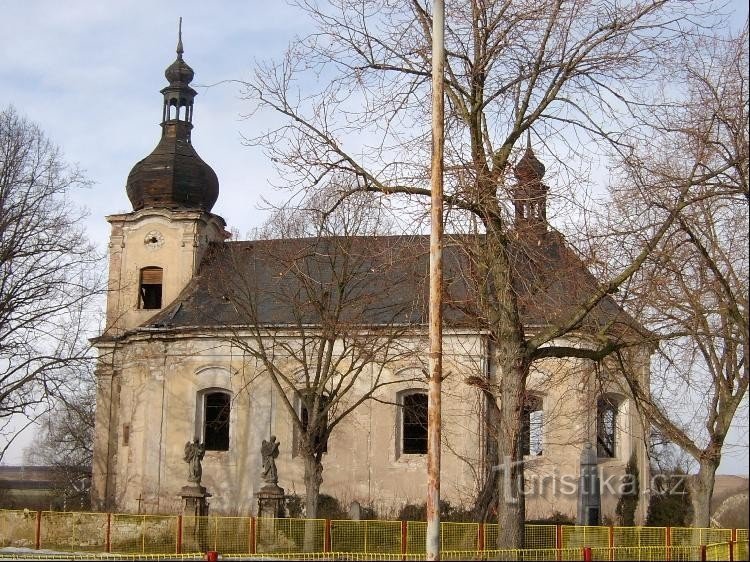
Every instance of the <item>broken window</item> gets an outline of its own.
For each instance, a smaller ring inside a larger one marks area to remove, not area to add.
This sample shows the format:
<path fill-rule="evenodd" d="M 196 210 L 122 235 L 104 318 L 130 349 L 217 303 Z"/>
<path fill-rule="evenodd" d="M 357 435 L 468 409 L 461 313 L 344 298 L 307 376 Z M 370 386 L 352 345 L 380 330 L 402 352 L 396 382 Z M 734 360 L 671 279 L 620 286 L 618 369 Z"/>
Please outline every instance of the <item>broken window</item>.
<path fill-rule="evenodd" d="M 521 423 L 520 444 L 522 455 L 540 456 L 543 452 L 543 402 L 541 398 L 537 396 L 529 395 L 525 400 Z"/>
<path fill-rule="evenodd" d="M 601 396 L 597 402 L 597 453 L 599 458 L 615 458 L 616 454 L 616 432 L 617 426 L 618 404 L 614 398 L 607 396 Z"/>
<path fill-rule="evenodd" d="M 231 396 L 225 392 L 212 392 L 204 395 L 204 416 L 203 431 L 204 443 L 206 450 L 221 451 L 227 451 L 229 448 L 229 436 L 231 401 Z"/>
<path fill-rule="evenodd" d="M 402 415 L 402 445 L 401 452 L 404 454 L 427 454 L 428 415 L 428 398 L 426 393 L 422 392 L 414 392 L 403 396 Z"/>
<path fill-rule="evenodd" d="M 142 309 L 160 309 L 162 306 L 162 282 L 163 272 L 162 268 L 154 267 L 148 267 L 142 269 L 140 273 L 139 306 Z"/>

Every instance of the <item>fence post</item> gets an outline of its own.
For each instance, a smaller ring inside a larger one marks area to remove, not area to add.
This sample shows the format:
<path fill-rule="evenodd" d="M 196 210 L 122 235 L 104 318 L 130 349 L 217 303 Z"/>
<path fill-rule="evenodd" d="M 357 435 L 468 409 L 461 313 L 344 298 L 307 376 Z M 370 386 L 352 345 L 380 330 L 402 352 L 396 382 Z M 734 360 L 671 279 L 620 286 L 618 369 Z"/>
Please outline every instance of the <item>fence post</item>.
<path fill-rule="evenodd" d="M 408 530 L 407 528 L 408 522 L 403 520 L 401 522 L 401 549 L 402 559 L 406 560 L 407 549 L 408 543 Z"/>
<path fill-rule="evenodd" d="M 325 553 L 331 552 L 331 519 L 325 519 L 324 542 L 323 548 Z"/>
<path fill-rule="evenodd" d="M 729 560 L 730 562 L 734 562 L 735 558 L 734 556 L 735 548 L 735 541 L 731 540 L 729 543 Z"/>
<path fill-rule="evenodd" d="M 41 547 L 41 515 L 42 515 L 41 511 L 36 511 L 35 532 L 35 547 L 38 551 Z"/>
<path fill-rule="evenodd" d="M 107 515 L 106 533 L 105 544 L 105 550 L 107 553 L 111 553 L 111 519 L 112 515 L 111 512 L 108 512 Z"/>
<path fill-rule="evenodd" d="M 592 551 L 591 547 L 583 547 L 583 553 L 582 551 L 583 557 L 583 561 L 586 562 L 591 562 L 592 560 Z"/>
<path fill-rule="evenodd" d="M 478 528 L 478 535 L 477 542 L 478 540 L 477 551 L 485 551 L 485 523 L 480 522 Z"/>
<path fill-rule="evenodd" d="M 251 515 L 249 523 L 248 547 L 248 551 L 251 555 L 256 553 L 256 518 Z"/>
<path fill-rule="evenodd" d="M 561 550 L 562 548 L 562 525 L 558 524 L 556 527 L 555 543 L 556 553 L 556 560 L 562 560 L 562 554 Z"/>
<path fill-rule="evenodd" d="M 707 559 L 707 553 L 706 546 L 707 545 L 704 544 L 700 545 L 700 558 L 701 562 L 705 562 Z"/>
<path fill-rule="evenodd" d="M 183 516 L 178 514 L 177 519 L 176 545 L 175 546 L 176 554 L 182 554 L 183 532 Z"/>

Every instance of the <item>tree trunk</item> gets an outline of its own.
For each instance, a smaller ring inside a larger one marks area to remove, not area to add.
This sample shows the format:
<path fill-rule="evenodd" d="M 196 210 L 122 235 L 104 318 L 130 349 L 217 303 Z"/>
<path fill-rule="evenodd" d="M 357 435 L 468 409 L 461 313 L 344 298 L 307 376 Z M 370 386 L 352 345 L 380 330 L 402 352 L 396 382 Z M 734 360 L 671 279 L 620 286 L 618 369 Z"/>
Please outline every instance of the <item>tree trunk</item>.
<path fill-rule="evenodd" d="M 485 523 L 490 522 L 497 505 L 497 494 L 498 484 L 496 480 L 499 475 L 497 468 L 499 464 L 497 449 L 497 439 L 500 413 L 494 397 L 488 390 L 484 390 L 487 405 L 486 418 L 486 428 L 487 436 L 485 464 L 485 479 L 475 501 L 473 512 L 473 520 Z"/>
<path fill-rule="evenodd" d="M 318 545 L 319 539 L 318 527 L 313 520 L 317 518 L 318 504 L 320 489 L 322 482 L 322 473 L 323 467 L 321 463 L 314 454 L 304 453 L 305 508 L 305 517 L 307 521 L 305 525 L 304 542 L 304 551 L 309 552 L 322 551 L 322 544 Z"/>
<path fill-rule="evenodd" d="M 512 282 L 513 274 L 507 246 L 507 240 L 503 233 L 503 226 L 499 220 L 487 221 L 487 237 L 488 247 L 499 250 L 486 257 L 490 292 L 487 296 L 488 327 L 491 334 L 492 356 L 496 371 L 492 386 L 494 393 L 500 397 L 496 439 L 500 473 L 497 479 L 497 520 L 499 527 L 497 542 L 498 548 L 523 548 L 524 542 L 525 502 L 523 491 L 524 474 L 523 467 L 523 458 L 519 444 L 527 378 L 529 370 L 529 363 L 526 356 L 526 342 L 519 316 L 517 299 Z"/>
<path fill-rule="evenodd" d="M 715 474 L 719 464 L 715 459 L 701 459 L 698 473 L 690 477 L 688 481 L 689 485 L 693 510 L 693 516 L 692 527 L 710 527 L 710 504 L 713 493 L 715 480 Z"/>
<path fill-rule="evenodd" d="M 316 455 L 304 454 L 304 463 L 305 501 L 305 515 L 307 519 L 315 519 L 317 516 L 319 493 L 322 482 L 322 464 L 317 460 Z"/>
<path fill-rule="evenodd" d="M 527 368 L 519 364 L 515 369 L 503 369 L 501 388 L 500 428 L 496 436 L 500 472 L 497 479 L 497 520 L 499 527 L 497 542 L 497 548 L 524 548 L 525 498 L 523 491 L 524 474 L 523 459 L 519 445 L 519 439 Z"/>

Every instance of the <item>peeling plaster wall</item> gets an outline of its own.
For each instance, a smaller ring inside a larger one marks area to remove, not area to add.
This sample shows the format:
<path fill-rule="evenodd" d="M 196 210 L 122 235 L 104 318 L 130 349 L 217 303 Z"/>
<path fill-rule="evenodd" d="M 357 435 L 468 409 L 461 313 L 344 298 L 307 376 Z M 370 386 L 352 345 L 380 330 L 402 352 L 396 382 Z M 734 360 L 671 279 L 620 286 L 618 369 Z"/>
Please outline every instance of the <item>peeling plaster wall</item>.
<path fill-rule="evenodd" d="M 179 490 L 186 484 L 187 465 L 183 460 L 184 444 L 196 434 L 197 394 L 207 388 L 227 388 L 232 394 L 229 452 L 208 451 L 203 462 L 203 484 L 213 494 L 210 513 L 231 515 L 255 513 L 258 506 L 253 494 L 261 487 L 261 442 L 273 433 L 281 443 L 278 465 L 279 483 L 288 493 L 304 494 L 303 465 L 295 450 L 294 428 L 288 413 L 268 379 L 259 375 L 238 349 L 209 334 L 197 334 L 193 337 L 137 336 L 115 353 L 115 369 L 121 390 L 114 407 L 111 442 L 116 442 L 109 506 L 118 511 L 154 513 L 175 513 L 181 509 Z M 422 372 L 416 364 L 402 364 L 385 373 L 390 384 L 379 391 L 378 400 L 365 402 L 333 431 L 324 460 L 322 491 L 349 503 L 355 499 L 364 505 L 373 504 L 382 511 L 396 510 L 406 502 L 423 503 L 426 489 L 426 456 L 399 454 L 399 409 L 395 404 L 398 391 L 427 387 L 425 383 L 405 381 Z M 595 439 L 595 403 L 592 415 L 591 370 L 583 362 L 553 359 L 537 364 L 530 378 L 530 390 L 544 399 L 543 455 L 527 459 L 527 486 L 537 492 L 526 497 L 528 518 L 545 517 L 556 511 L 575 516 L 577 496 L 565 487 L 563 476 L 576 483 L 581 446 L 588 439 Z M 477 480 L 483 473 L 483 401 L 478 389 L 463 382 L 470 376 L 483 376 L 486 370 L 482 339 L 477 335 L 455 334 L 446 338 L 443 425 L 442 497 L 455 505 L 469 505 L 477 489 Z M 632 448 L 645 460 L 645 450 L 638 436 L 640 425 L 627 401 L 619 415 L 618 458 L 601 461 L 603 476 L 622 475 Z M 603 514 L 613 518 L 617 498 L 603 494 Z M 107 409 L 108 392 L 99 393 L 98 409 Z M 129 444 L 124 444 L 122 427 L 129 425 Z M 97 459 L 105 438 L 98 436 Z M 359 383 L 366 386 L 369 379 L 366 373 Z"/>

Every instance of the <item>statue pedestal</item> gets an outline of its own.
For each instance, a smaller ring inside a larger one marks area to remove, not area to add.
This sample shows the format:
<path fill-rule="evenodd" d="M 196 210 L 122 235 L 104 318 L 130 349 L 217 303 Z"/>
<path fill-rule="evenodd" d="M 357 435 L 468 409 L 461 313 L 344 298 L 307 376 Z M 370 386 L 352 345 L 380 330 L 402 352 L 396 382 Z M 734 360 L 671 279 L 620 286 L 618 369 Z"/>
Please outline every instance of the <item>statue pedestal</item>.
<path fill-rule="evenodd" d="M 258 518 L 281 518 L 285 516 L 284 501 L 285 490 L 276 484 L 267 483 L 255 494 L 258 501 Z"/>
<path fill-rule="evenodd" d="M 184 524 L 184 537 L 189 539 L 203 551 L 208 550 L 208 522 L 206 518 L 209 510 L 209 505 L 207 499 L 212 495 L 207 492 L 206 488 L 197 484 L 187 485 L 182 487 L 180 494 L 183 500 L 183 515 L 187 519 Z"/>
<path fill-rule="evenodd" d="M 183 486 L 180 492 L 183 502 L 183 515 L 199 517 L 207 516 L 209 507 L 207 499 L 212 496 L 207 491 L 205 487 L 197 485 L 191 485 Z"/>

